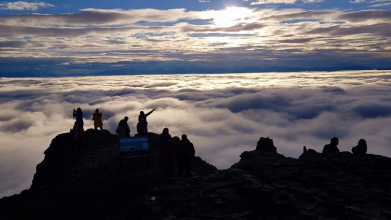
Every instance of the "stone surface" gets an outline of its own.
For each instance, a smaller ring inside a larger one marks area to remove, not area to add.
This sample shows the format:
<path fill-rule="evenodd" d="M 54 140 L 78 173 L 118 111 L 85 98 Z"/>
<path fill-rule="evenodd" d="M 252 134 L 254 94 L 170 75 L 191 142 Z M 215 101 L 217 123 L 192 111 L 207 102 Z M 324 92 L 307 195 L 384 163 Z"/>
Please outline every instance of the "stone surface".
<path fill-rule="evenodd" d="M 176 177 L 166 179 L 158 166 L 159 152 L 156 134 L 150 134 L 151 144 L 151 162 L 150 169 L 142 159 L 124 162 L 121 171 L 118 156 L 118 139 L 107 132 L 103 135 L 94 136 L 93 131 L 87 131 L 81 156 L 70 147 L 71 143 L 66 133 L 56 137 L 46 152 L 44 161 L 37 166 L 37 171 L 31 188 L 17 195 L 0 199 L 0 219 L 177 219 L 391 219 L 391 158 L 374 155 L 354 155 L 348 152 L 326 155 L 308 150 L 298 159 L 288 158 L 283 155 L 256 150 L 242 153 L 240 161 L 227 170 L 218 170 L 197 157 L 193 161 L 193 175 L 190 179 Z"/>

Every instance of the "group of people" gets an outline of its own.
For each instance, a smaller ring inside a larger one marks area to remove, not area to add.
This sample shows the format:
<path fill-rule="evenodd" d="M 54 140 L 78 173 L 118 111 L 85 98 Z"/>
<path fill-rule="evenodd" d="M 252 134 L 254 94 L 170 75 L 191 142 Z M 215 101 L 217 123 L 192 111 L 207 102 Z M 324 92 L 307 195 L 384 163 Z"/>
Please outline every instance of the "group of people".
<path fill-rule="evenodd" d="M 330 142 L 330 144 L 325 145 L 323 149 L 322 153 L 337 153 L 341 151 L 338 148 L 339 141 L 337 137 L 333 137 Z M 365 140 L 364 139 L 360 139 L 357 146 L 353 147 L 352 149 L 352 153 L 355 154 L 366 154 L 367 152 L 367 144 Z"/>
<path fill-rule="evenodd" d="M 73 117 L 75 118 L 75 122 L 72 130 L 71 131 L 72 139 L 74 140 L 74 144 L 78 151 L 81 152 L 82 148 L 81 147 L 81 143 L 83 138 L 84 130 L 83 112 L 80 107 L 76 109 L 78 110 L 73 109 Z M 96 131 L 98 127 L 101 131 L 103 131 L 103 123 L 102 119 L 103 115 L 99 111 L 99 109 L 96 109 L 92 119 L 94 122 L 94 127 Z"/>
<path fill-rule="evenodd" d="M 138 115 L 137 132 L 136 136 L 146 136 L 148 133 L 148 126 L 147 117 L 155 111 L 155 109 L 152 110 L 146 114 L 145 115 L 144 111 L 141 111 L 139 117 Z M 120 121 L 116 130 L 117 135 L 121 138 L 125 138 L 130 137 L 130 129 L 127 123 L 129 119 L 126 115 L 121 121 Z"/>
<path fill-rule="evenodd" d="M 179 177 L 183 177 L 183 174 L 185 170 L 186 177 L 191 177 L 191 162 L 195 154 L 195 149 L 193 143 L 188 139 L 186 134 L 182 134 L 182 140 L 176 136 L 172 138 L 170 134 L 168 128 L 164 128 L 162 133 L 159 137 L 159 143 L 161 150 L 160 165 L 163 169 L 166 177 L 172 177 L 175 169 L 176 163 L 178 168 Z"/>
<path fill-rule="evenodd" d="M 183 134 L 181 140 L 178 136 L 172 137 L 169 133 L 169 129 L 164 127 L 162 134 L 159 135 L 159 145 L 161 149 L 160 165 L 163 169 L 166 177 L 172 177 L 176 166 L 178 167 L 179 176 L 182 177 L 185 171 L 186 177 L 191 177 L 191 162 L 195 154 L 195 149 L 193 143 L 188 139 L 186 134 Z M 78 146 L 78 149 L 81 150 L 80 146 L 84 130 L 83 111 L 78 107 L 76 111 L 74 108 L 73 116 L 76 120 L 73 129 L 73 138 Z M 148 134 L 148 126 L 147 117 L 153 113 L 156 110 L 155 109 L 145 114 L 142 110 L 138 118 L 136 137 L 137 136 L 144 136 Z M 127 123 L 129 119 L 126 115 L 119 123 L 116 132 L 120 138 L 125 138 L 130 137 L 130 129 Z M 100 128 L 100 130 L 103 130 L 103 123 L 102 119 L 103 115 L 97 108 L 93 115 L 94 129 Z"/>

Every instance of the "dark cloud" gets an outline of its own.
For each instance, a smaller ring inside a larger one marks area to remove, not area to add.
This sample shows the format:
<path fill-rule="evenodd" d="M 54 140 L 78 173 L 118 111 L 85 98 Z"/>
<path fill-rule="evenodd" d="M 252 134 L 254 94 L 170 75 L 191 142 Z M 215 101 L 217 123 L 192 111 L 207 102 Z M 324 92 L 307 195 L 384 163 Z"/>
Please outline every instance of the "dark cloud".
<path fill-rule="evenodd" d="M 17 24 L 21 25 L 38 24 L 74 25 L 78 26 L 81 25 L 99 25 L 122 24 L 129 24 L 142 21 L 155 22 L 174 22 L 183 19 L 201 19 L 193 12 L 188 12 L 184 9 L 170 9 L 166 10 L 148 9 L 131 10 L 127 11 L 121 10 L 86 9 L 85 9 L 77 13 L 71 14 L 57 14 L 53 15 L 43 14 L 26 14 L 6 16 L 0 17 L 0 23 L 7 24 Z"/>
<path fill-rule="evenodd" d="M 383 117 L 387 117 L 391 116 L 391 103 L 378 103 L 370 101 L 368 101 L 368 102 L 360 104 L 354 107 L 352 110 L 358 114 L 363 118 L 372 118 Z"/>
<path fill-rule="evenodd" d="M 388 23 L 391 21 L 391 12 L 389 11 L 375 10 L 371 10 L 369 11 L 364 11 L 350 12 L 343 14 L 339 15 L 337 19 L 338 19 L 349 22 L 369 22 L 369 23 L 378 21 L 382 21 Z"/>
<path fill-rule="evenodd" d="M 29 128 L 33 125 L 34 122 L 30 120 L 27 120 L 23 119 L 23 116 L 20 116 L 21 119 L 13 120 L 4 124 L 5 125 L 0 126 L 0 131 L 6 133 L 13 133 L 20 132 Z"/>

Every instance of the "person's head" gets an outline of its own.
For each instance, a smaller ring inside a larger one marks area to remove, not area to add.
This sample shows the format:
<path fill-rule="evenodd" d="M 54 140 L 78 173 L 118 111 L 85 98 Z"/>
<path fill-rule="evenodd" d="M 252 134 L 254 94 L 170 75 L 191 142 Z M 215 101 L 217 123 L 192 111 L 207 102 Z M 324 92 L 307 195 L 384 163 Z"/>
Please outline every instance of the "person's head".
<path fill-rule="evenodd" d="M 334 145 L 338 145 L 339 143 L 339 141 L 337 137 L 333 137 L 331 140 L 330 144 Z"/>
<path fill-rule="evenodd" d="M 163 134 L 169 134 L 169 129 L 168 128 L 164 128 L 163 130 Z"/>
<path fill-rule="evenodd" d="M 176 136 L 172 138 L 174 146 L 177 146 L 180 142 L 180 138 L 177 136 Z"/>
<path fill-rule="evenodd" d="M 144 111 L 140 111 L 140 115 L 143 116 L 145 114 Z"/>
<path fill-rule="evenodd" d="M 183 134 L 182 136 L 182 140 L 187 140 L 188 139 L 186 134 Z"/>
<path fill-rule="evenodd" d="M 364 139 L 360 139 L 358 143 L 358 146 L 367 148 L 367 144 L 365 140 Z"/>
<path fill-rule="evenodd" d="M 124 120 L 127 122 L 129 118 L 126 116 L 125 116 Z"/>
<path fill-rule="evenodd" d="M 80 107 L 78 108 L 77 109 L 77 113 L 81 113 L 82 111 Z"/>
<path fill-rule="evenodd" d="M 97 113 L 99 113 L 99 109 L 98 108 L 94 111 Z"/>

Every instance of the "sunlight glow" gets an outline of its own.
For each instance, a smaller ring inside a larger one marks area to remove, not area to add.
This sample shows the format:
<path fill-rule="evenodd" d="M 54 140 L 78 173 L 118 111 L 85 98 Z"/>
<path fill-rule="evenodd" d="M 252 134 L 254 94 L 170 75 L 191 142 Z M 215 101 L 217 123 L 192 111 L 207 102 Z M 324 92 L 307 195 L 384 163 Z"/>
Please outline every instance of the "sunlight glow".
<path fill-rule="evenodd" d="M 218 27 L 228 27 L 233 26 L 239 23 L 246 23 L 251 22 L 251 17 L 253 13 L 253 10 L 243 7 L 227 7 L 226 9 L 217 11 L 211 10 L 213 11 L 206 11 L 201 13 L 200 16 L 203 19 L 213 19 L 213 24 Z"/>

